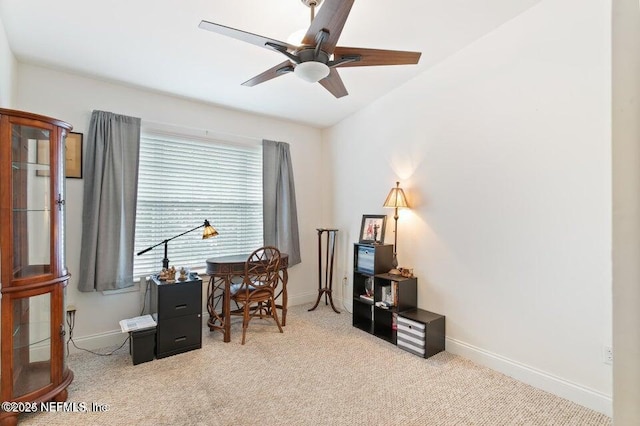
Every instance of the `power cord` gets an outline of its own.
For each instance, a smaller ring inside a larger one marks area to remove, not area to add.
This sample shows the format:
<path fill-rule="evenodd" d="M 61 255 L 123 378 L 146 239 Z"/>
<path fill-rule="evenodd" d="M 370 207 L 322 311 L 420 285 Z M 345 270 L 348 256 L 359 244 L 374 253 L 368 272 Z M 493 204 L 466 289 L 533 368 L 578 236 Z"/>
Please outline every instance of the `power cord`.
<path fill-rule="evenodd" d="M 150 284 L 149 280 L 147 280 L 145 279 L 146 286 L 143 300 L 142 308 L 140 314 L 140 316 L 144 315 L 144 312 L 146 307 L 147 295 L 149 290 Z"/>
<path fill-rule="evenodd" d="M 83 348 L 77 346 L 73 338 L 73 332 L 75 325 L 75 309 L 71 309 L 66 311 L 66 320 L 69 332 L 69 337 L 66 344 L 67 350 L 67 356 L 71 355 L 70 354 L 69 349 L 69 343 L 73 344 L 76 349 L 88 352 L 95 355 L 102 356 L 109 356 L 113 355 L 117 351 L 119 350 L 129 341 L 130 337 L 129 335 L 122 344 L 117 348 L 110 352 L 106 353 L 100 353 Z"/>
<path fill-rule="evenodd" d="M 102 356 L 111 356 L 117 351 L 124 347 L 124 345 L 131 339 L 130 334 L 120 346 L 112 351 L 107 353 L 100 353 L 84 348 L 78 347 L 73 338 L 73 332 L 75 325 L 75 315 L 76 311 L 75 308 L 67 309 L 66 316 L 66 320 L 69 332 L 69 337 L 66 343 L 67 352 L 67 356 L 71 355 L 69 349 L 69 343 L 71 343 L 76 349 L 88 352 L 95 355 Z M 140 315 L 143 315 L 146 307 L 146 302 L 150 284 L 147 279 L 144 297 L 142 307 Z"/>

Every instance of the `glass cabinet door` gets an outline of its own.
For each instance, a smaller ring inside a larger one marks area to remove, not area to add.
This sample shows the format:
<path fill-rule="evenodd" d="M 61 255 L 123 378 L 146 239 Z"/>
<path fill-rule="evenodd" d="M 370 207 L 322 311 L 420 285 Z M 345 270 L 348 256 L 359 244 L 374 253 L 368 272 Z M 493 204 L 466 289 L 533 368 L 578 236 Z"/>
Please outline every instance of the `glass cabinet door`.
<path fill-rule="evenodd" d="M 31 113 L 0 108 L 0 252 L 0 303 L 2 314 L 0 333 L 0 396 L 2 401 L 64 401 L 67 397 L 67 388 L 73 379 L 73 374 L 66 366 L 64 358 L 64 291 L 70 277 L 64 263 L 64 203 L 65 176 L 64 169 L 64 135 L 72 128 L 68 123 Z M 15 424 L 17 413 L 0 411 L 0 424 Z"/>
<path fill-rule="evenodd" d="M 53 381 L 51 375 L 51 335 L 52 331 L 51 322 L 51 292 L 31 297 L 13 299 L 13 376 L 14 380 L 13 399 L 50 385 Z"/>
<path fill-rule="evenodd" d="M 19 124 L 12 124 L 12 169 L 13 203 L 13 278 L 21 278 L 50 273 L 51 269 L 50 237 L 51 233 L 51 171 L 50 164 L 51 152 L 50 148 L 51 134 L 50 130 Z"/>

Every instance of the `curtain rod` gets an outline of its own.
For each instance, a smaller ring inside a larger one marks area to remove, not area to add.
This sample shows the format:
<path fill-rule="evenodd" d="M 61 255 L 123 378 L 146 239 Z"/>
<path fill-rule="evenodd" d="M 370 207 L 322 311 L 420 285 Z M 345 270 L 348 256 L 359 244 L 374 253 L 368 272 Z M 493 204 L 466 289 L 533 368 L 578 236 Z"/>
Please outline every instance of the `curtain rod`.
<path fill-rule="evenodd" d="M 217 140 L 223 142 L 232 142 L 234 143 L 254 145 L 262 143 L 263 138 L 258 138 L 215 131 L 199 128 L 163 123 L 142 119 L 141 128 L 142 132 L 153 133 L 169 136 L 179 137 L 183 138 L 188 137 L 194 137 L 198 139 L 209 140 Z"/>

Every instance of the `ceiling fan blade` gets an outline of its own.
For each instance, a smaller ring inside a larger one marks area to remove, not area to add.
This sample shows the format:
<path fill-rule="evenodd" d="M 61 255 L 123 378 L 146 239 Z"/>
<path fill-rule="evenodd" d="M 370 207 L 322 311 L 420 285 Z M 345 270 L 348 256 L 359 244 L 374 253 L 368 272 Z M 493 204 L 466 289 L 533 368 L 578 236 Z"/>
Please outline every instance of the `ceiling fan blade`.
<path fill-rule="evenodd" d="M 324 0 L 322 6 L 313 20 L 302 41 L 303 45 L 316 46 L 316 36 L 322 30 L 327 30 L 329 34 L 322 44 L 322 50 L 330 54 L 333 52 L 354 2 L 354 0 Z"/>
<path fill-rule="evenodd" d="M 297 47 L 281 41 L 258 35 L 233 28 L 218 24 L 203 20 L 199 24 L 199 28 L 220 34 L 243 41 L 262 47 L 272 50 L 276 49 L 272 46 L 277 46 L 288 51 L 295 51 Z"/>
<path fill-rule="evenodd" d="M 242 83 L 243 86 L 247 86 L 251 87 L 293 71 L 295 66 L 289 61 L 285 61 L 254 77 Z"/>
<path fill-rule="evenodd" d="M 350 67 L 367 66 L 390 65 L 396 65 L 417 64 L 421 56 L 421 52 L 387 50 L 345 47 L 336 47 L 334 51 L 334 61 L 339 63 L 341 59 L 359 56 L 359 60 L 355 61 L 340 63 L 335 67 Z"/>
<path fill-rule="evenodd" d="M 336 70 L 332 68 L 329 75 L 325 78 L 319 81 L 320 84 L 337 98 L 340 98 L 344 96 L 349 95 L 340 76 Z"/>

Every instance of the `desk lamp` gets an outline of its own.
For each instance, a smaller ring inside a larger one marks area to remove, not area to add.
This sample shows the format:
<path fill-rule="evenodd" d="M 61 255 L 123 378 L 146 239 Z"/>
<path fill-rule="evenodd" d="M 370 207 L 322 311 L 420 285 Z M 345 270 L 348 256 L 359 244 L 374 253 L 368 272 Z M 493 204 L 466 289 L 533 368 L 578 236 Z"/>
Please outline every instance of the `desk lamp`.
<path fill-rule="evenodd" d="M 204 223 L 187 231 L 170 238 L 166 239 L 159 243 L 141 251 L 137 253 L 138 256 L 143 254 L 160 245 L 164 244 L 164 258 L 162 262 L 164 270 L 169 268 L 169 261 L 167 251 L 167 243 L 172 240 L 200 228 L 204 227 L 202 239 L 207 239 L 218 235 L 217 230 L 211 226 L 208 220 L 204 220 Z"/>
<path fill-rule="evenodd" d="M 394 221 L 395 221 L 394 232 L 394 248 L 392 264 L 392 270 L 388 272 L 391 274 L 399 275 L 397 255 L 397 222 L 399 217 L 398 212 L 398 208 L 403 207 L 409 207 L 404 191 L 399 186 L 399 182 L 396 182 L 396 187 L 392 188 L 385 201 L 382 207 L 391 208 L 395 208 Z"/>

